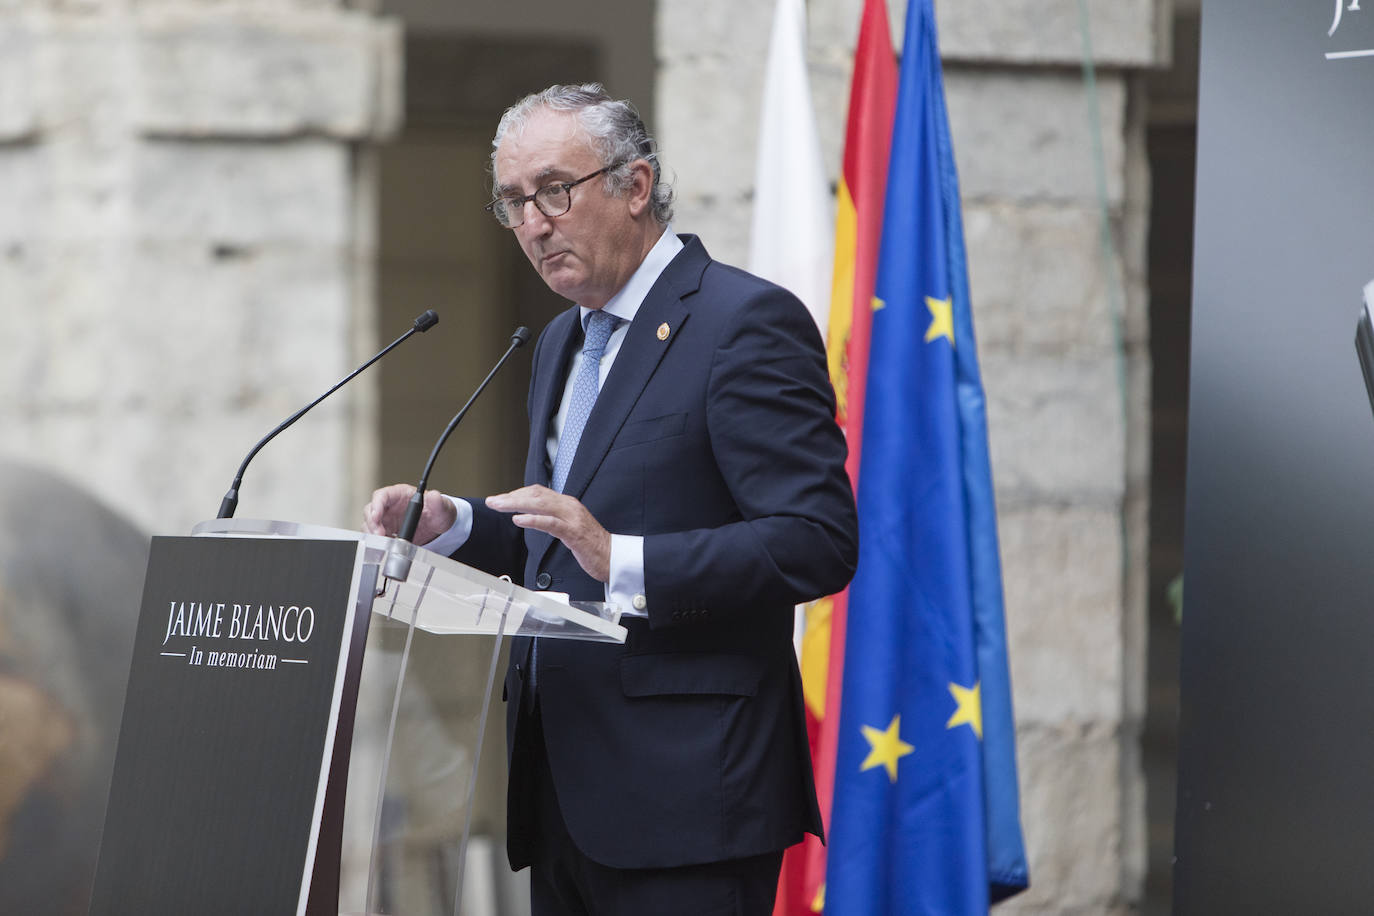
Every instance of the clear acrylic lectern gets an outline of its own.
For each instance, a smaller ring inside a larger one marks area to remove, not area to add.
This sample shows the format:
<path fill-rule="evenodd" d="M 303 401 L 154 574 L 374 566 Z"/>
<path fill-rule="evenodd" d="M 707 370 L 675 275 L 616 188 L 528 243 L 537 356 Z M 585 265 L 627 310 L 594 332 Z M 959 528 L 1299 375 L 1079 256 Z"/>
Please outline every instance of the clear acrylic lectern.
<path fill-rule="evenodd" d="M 498 838 L 503 832 L 504 803 L 478 811 L 479 762 L 497 677 L 503 636 L 514 634 L 623 643 L 626 634 L 615 608 L 600 603 L 570 602 L 522 587 L 404 542 L 358 532 L 280 521 L 217 519 L 196 525 L 195 537 L 357 541 L 361 571 L 354 622 L 354 647 L 350 652 L 327 795 L 310 880 L 308 913 L 372 914 L 487 913 L 501 894 L 500 875 L 507 874 Z M 401 554 L 410 562 L 404 581 L 387 579 L 383 570 Z M 493 771 L 483 782 L 495 791 L 501 775 Z M 345 789 L 339 762 L 347 773 Z"/>

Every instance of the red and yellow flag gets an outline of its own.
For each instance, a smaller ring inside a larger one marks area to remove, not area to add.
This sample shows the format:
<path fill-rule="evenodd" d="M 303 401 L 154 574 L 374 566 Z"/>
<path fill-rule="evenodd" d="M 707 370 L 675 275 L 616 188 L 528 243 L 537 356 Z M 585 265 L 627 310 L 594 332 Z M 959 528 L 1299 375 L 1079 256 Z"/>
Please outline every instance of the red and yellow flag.
<path fill-rule="evenodd" d="M 834 267 L 827 344 L 830 374 L 837 398 L 837 419 L 849 442 L 848 473 L 857 490 L 873 300 L 897 89 L 898 72 L 884 0 L 865 0 L 855 56 L 841 178 L 838 189 Z M 828 831 L 833 793 L 847 610 L 847 592 L 816 601 L 807 608 L 801 663 L 812 757 L 823 819 Z M 786 851 L 774 916 L 807 916 L 823 911 L 825 847 L 809 834 L 804 843 Z"/>

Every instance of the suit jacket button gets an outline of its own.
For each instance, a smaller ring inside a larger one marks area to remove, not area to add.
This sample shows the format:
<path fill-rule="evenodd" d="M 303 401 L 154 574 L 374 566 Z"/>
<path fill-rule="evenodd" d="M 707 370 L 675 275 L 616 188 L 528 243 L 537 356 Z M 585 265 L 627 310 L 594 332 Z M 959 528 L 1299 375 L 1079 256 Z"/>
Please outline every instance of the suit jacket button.
<path fill-rule="evenodd" d="M 549 588 L 552 583 L 552 576 L 547 572 L 540 572 L 535 579 L 535 587 L 542 590 Z"/>

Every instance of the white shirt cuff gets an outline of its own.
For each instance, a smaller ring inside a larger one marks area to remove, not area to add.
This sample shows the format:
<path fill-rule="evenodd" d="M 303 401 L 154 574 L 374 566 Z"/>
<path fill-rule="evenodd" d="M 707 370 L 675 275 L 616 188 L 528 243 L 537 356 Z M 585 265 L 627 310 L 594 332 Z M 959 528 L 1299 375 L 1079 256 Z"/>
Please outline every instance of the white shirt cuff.
<path fill-rule="evenodd" d="M 647 604 L 644 593 L 643 536 L 611 534 L 611 541 L 609 581 L 606 587 L 606 603 L 618 606 L 623 616 L 648 617 Z"/>
<path fill-rule="evenodd" d="M 464 545 L 471 534 L 473 519 L 472 506 L 465 500 L 442 494 L 454 506 L 456 513 L 455 522 L 449 529 L 422 546 L 437 554 L 448 556 Z"/>

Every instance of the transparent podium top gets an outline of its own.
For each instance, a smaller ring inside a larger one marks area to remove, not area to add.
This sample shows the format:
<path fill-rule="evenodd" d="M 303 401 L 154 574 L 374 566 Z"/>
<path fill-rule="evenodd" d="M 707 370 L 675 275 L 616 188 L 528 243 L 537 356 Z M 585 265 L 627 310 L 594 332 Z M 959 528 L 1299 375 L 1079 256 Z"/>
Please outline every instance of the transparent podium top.
<path fill-rule="evenodd" d="M 555 594 L 524 589 L 503 577 L 495 577 L 453 560 L 396 539 L 354 531 L 293 522 L 247 519 L 216 519 L 199 522 L 192 530 L 192 536 L 278 537 L 317 540 L 353 540 L 364 545 L 364 563 L 386 568 L 390 559 L 405 557 L 411 561 L 404 581 L 379 576 L 379 590 L 372 611 L 382 615 L 435 634 L 489 634 L 524 635 L 623 643 L 627 632 L 619 623 L 620 609 L 600 602 L 568 601 Z"/>

